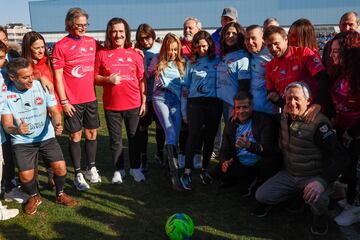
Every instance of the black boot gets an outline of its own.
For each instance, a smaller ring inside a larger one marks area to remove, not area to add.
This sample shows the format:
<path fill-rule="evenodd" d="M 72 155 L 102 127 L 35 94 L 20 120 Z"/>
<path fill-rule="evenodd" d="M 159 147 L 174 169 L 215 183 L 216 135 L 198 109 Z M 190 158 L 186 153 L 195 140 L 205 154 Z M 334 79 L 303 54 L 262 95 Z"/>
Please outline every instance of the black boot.
<path fill-rule="evenodd" d="M 165 159 L 168 163 L 169 171 L 171 179 L 173 189 L 177 191 L 182 191 L 182 189 L 179 176 L 178 168 L 177 157 L 176 159 L 177 153 L 176 146 L 174 145 L 170 145 L 166 144 L 164 148 L 164 161 Z"/>

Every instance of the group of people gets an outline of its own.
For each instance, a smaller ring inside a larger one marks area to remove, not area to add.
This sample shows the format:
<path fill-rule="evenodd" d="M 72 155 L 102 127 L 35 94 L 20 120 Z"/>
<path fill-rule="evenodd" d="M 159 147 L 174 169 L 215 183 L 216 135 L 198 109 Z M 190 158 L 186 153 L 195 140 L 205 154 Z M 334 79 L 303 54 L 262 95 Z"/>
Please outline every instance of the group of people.
<path fill-rule="evenodd" d="M 321 57 L 318 49 L 315 30 L 310 20 L 302 18 L 295 21 L 287 33 L 275 18 L 266 19 L 263 26 L 252 25 L 244 29 L 239 22 L 236 8 L 229 7 L 222 10 L 221 27 L 211 34 L 201 29 L 201 22 L 195 17 L 186 18 L 183 25 L 183 39 L 169 32 L 161 44 L 157 43 L 154 29 L 146 23 L 137 26 L 135 46 L 131 42 L 129 25 L 124 19 L 116 17 L 107 22 L 104 47 L 94 39 L 85 35 L 88 25 L 88 14 L 81 8 L 70 8 L 65 19 L 66 30 L 69 34 L 55 44 L 52 55 L 48 55 L 44 38 L 38 32 L 29 32 L 24 36 L 21 56 L 14 56 L 6 44 L 6 31 L 0 31 L 0 67 L 2 71 L 2 124 L 5 134 L 2 138 L 4 153 L 4 184 L 5 200 L 20 193 L 11 181 L 14 177 L 14 161 L 18 168 L 22 191 L 30 195 L 25 205 L 25 213 L 34 214 L 41 202 L 36 180 L 37 160 L 39 153 L 45 162 L 49 176 L 49 186 L 56 188 L 56 202 L 73 208 L 77 202 L 63 192 L 67 166 L 55 137 L 63 132 L 61 110 L 64 116 L 64 127 L 69 136 L 69 151 L 75 174 L 74 185 L 80 192 L 89 189 L 89 183 L 102 182 L 95 162 L 97 145 L 96 134 L 100 123 L 94 85 L 103 86 L 103 104 L 110 141 L 111 154 L 114 165 L 113 184 L 121 184 L 126 174 L 122 138 L 122 122 L 124 121 L 127 135 L 131 175 L 137 183 L 144 181 L 148 162 L 147 146 L 149 125 L 155 120 L 157 149 L 156 158 L 168 168 L 172 187 L 179 192 L 193 190 L 192 169 L 199 165 L 201 182 L 206 185 L 217 179 L 225 185 L 241 182 L 241 195 L 254 196 L 260 204 L 253 214 L 263 218 L 275 204 L 286 201 L 297 207 L 309 204 L 314 216 L 311 228 L 312 234 L 323 235 L 328 232 L 327 213 L 329 198 L 336 180 L 347 186 L 344 211 L 334 219 L 340 225 L 346 226 L 359 221 L 357 166 L 360 153 L 360 72 L 360 35 L 357 31 L 360 21 L 356 12 L 347 12 L 341 18 L 339 24 L 341 32 L 328 42 Z M 17 209 L 0 208 L 0 220 L 16 216 Z M 81 138 L 84 130 L 86 171 L 81 170 Z M 208 168 L 214 149 L 218 149 L 219 162 L 214 168 Z M 222 117 L 225 123 L 223 131 L 220 126 Z"/>

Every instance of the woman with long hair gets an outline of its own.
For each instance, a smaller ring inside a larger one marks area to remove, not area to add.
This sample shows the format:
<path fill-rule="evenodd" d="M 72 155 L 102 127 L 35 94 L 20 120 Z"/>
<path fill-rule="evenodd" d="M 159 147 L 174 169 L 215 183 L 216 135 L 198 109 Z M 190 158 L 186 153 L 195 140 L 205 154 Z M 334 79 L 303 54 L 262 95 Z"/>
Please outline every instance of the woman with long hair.
<path fill-rule="evenodd" d="M 28 60 L 31 64 L 33 68 L 34 78 L 39 80 L 43 82 L 49 82 L 53 85 L 55 82 L 51 64 L 49 54 L 48 54 L 45 40 L 41 34 L 34 31 L 32 31 L 25 34 L 22 41 L 22 51 L 21 55 Z M 53 178 L 53 171 L 49 164 L 47 165 L 48 181 L 48 189 L 55 189 L 55 184 Z M 57 92 L 55 92 L 57 103 L 57 107 L 61 113 L 62 109 Z"/>
<path fill-rule="evenodd" d="M 121 18 L 111 18 L 107 25 L 105 41 L 105 48 L 99 51 L 96 57 L 95 66 L 95 84 L 103 86 L 103 102 L 106 122 L 109 133 L 112 156 L 115 170 L 112 180 L 113 185 L 122 183 L 125 176 L 124 154 L 122 140 L 122 122 L 124 121 L 128 140 L 130 167 L 130 174 L 136 182 L 142 182 L 146 180 L 140 168 L 140 152 L 136 145 L 136 132 L 140 117 L 144 115 L 146 106 L 146 98 L 144 76 L 144 68 L 142 56 L 131 47 L 130 28 L 127 22 Z"/>
<path fill-rule="evenodd" d="M 360 33 L 353 31 L 348 31 L 343 33 L 340 33 L 332 39 L 330 56 L 333 60 L 328 70 L 333 80 L 331 91 L 332 98 L 334 103 L 336 112 L 335 125 L 336 131 L 338 136 L 349 153 L 351 161 L 349 165 L 342 176 L 341 181 L 347 184 L 347 194 L 346 199 L 348 204 L 340 215 L 334 219 L 339 225 L 346 226 L 356 222 L 360 221 L 359 213 L 360 209 L 359 202 L 359 180 L 357 174 L 359 174 L 358 163 L 360 155 L 360 70 Z"/>
<path fill-rule="evenodd" d="M 250 87 L 250 81 L 251 77 L 249 59 L 249 55 L 245 47 L 245 31 L 239 23 L 231 22 L 225 26 L 221 32 L 220 45 L 220 49 L 221 57 L 220 62 L 217 68 L 217 95 L 223 102 L 224 119 L 227 121 L 230 117 L 233 107 L 233 98 L 238 91 L 249 91 Z"/>
<path fill-rule="evenodd" d="M 154 58 L 151 64 L 154 68 L 155 79 L 153 93 L 153 106 L 156 114 L 165 133 L 165 140 L 164 157 L 169 165 L 172 183 L 175 190 L 181 190 L 178 174 L 177 155 L 177 147 L 181 125 L 181 102 L 182 84 L 185 71 L 185 60 L 183 57 L 180 40 L 175 34 L 169 33 L 164 38 L 158 57 Z"/>
<path fill-rule="evenodd" d="M 219 59 L 216 55 L 214 42 L 210 34 L 205 31 L 200 31 L 194 35 L 192 42 L 192 48 L 191 57 L 186 69 L 186 73 L 184 79 L 184 84 L 188 90 L 187 103 L 187 107 L 183 112 L 183 117 L 188 121 L 189 133 L 186 145 L 186 156 L 185 171 L 181 179 L 184 189 L 191 190 L 192 188 L 191 170 L 193 166 L 192 162 L 198 142 L 201 141 L 201 147 L 203 144 L 203 161 L 200 176 L 203 184 L 210 184 L 212 180 L 207 171 L 213 149 L 215 136 L 220 122 L 222 109 L 222 104 L 221 100 L 217 98 L 216 89 L 216 70 L 219 63 Z"/>
<path fill-rule="evenodd" d="M 289 30 L 288 35 L 289 46 L 303 47 L 307 47 L 311 49 L 312 51 L 318 55 L 319 59 L 321 59 L 320 54 L 318 51 L 318 46 L 317 42 L 315 29 L 313 25 L 310 20 L 303 18 L 301 18 L 292 23 L 292 24 Z"/>

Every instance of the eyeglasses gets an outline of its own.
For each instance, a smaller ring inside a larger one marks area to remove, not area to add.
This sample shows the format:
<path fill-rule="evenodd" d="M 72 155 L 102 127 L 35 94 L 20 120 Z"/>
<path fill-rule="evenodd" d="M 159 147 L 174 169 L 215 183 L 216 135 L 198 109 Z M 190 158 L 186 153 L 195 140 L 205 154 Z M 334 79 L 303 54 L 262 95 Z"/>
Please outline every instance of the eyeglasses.
<path fill-rule="evenodd" d="M 75 27 L 79 29 L 84 29 L 89 27 L 87 26 L 91 25 L 88 23 L 86 24 L 74 24 Z"/>

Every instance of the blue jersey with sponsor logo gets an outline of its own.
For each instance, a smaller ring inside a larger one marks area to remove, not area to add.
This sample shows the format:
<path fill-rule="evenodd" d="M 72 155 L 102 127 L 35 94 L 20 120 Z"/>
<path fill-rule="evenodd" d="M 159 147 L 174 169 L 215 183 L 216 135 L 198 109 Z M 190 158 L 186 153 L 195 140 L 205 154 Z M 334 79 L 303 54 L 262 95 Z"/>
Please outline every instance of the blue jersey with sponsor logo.
<path fill-rule="evenodd" d="M 250 53 L 251 78 L 250 87 L 250 91 L 253 96 L 254 101 L 253 102 L 253 110 L 272 114 L 274 113 L 278 113 L 279 111 L 278 107 L 274 106 L 267 98 L 267 93 L 265 75 L 266 67 L 267 63 L 271 61 L 272 56 L 265 46 L 259 53 Z"/>
<path fill-rule="evenodd" d="M 225 55 L 221 60 L 217 68 L 217 96 L 224 101 L 233 106 L 233 98 L 236 94 L 238 90 L 238 81 L 242 79 L 250 79 L 251 77 L 249 65 L 249 56 L 247 52 L 243 50 L 239 50 L 237 51 L 231 52 Z"/>
<path fill-rule="evenodd" d="M 255 165 L 259 158 L 257 155 L 248 151 L 244 148 L 238 148 L 236 151 L 237 158 L 240 163 L 245 166 L 251 166 Z M 250 142 L 256 143 L 256 142 L 253 136 L 252 129 L 252 120 L 248 120 L 245 124 L 239 124 L 236 130 L 235 141 L 241 137 L 245 135 L 246 132 L 248 132 L 248 138 Z"/>
<path fill-rule="evenodd" d="M 149 49 L 143 50 L 144 56 L 144 61 L 145 73 L 147 89 L 147 101 L 152 101 L 153 90 L 154 80 L 154 74 L 149 71 L 150 64 L 155 55 L 159 53 L 161 46 L 161 44 L 154 42 L 153 46 Z"/>
<path fill-rule="evenodd" d="M 207 56 L 199 58 L 195 63 L 188 62 L 184 78 L 184 82 L 185 86 L 189 89 L 189 93 L 188 98 L 202 97 L 216 97 L 216 87 L 217 71 L 217 67 L 219 63 L 219 58 L 214 58 L 216 59 L 210 60 Z"/>
<path fill-rule="evenodd" d="M 163 97 L 164 93 L 161 89 L 165 89 L 171 92 L 176 95 L 179 100 L 181 99 L 181 95 L 182 89 L 183 79 L 181 76 L 178 68 L 174 61 L 169 61 L 168 64 L 167 68 L 160 73 L 159 78 L 155 78 L 154 84 L 154 88 L 153 97 L 159 96 Z M 158 59 L 157 55 L 156 57 L 156 61 Z M 151 60 L 155 62 L 155 59 Z"/>
<path fill-rule="evenodd" d="M 4 107 L 2 114 L 12 114 L 14 119 L 14 124 L 17 128 L 21 123 L 21 119 L 29 125 L 29 134 L 25 135 L 21 135 L 17 134 L 11 135 L 13 144 L 18 144 L 33 143 L 40 142 L 55 137 L 54 127 L 50 122 L 50 118 L 47 109 L 49 107 L 56 106 L 57 102 L 55 96 L 45 92 L 39 81 L 34 80 L 32 88 L 25 91 L 18 90 L 12 82 L 8 86 Z"/>

